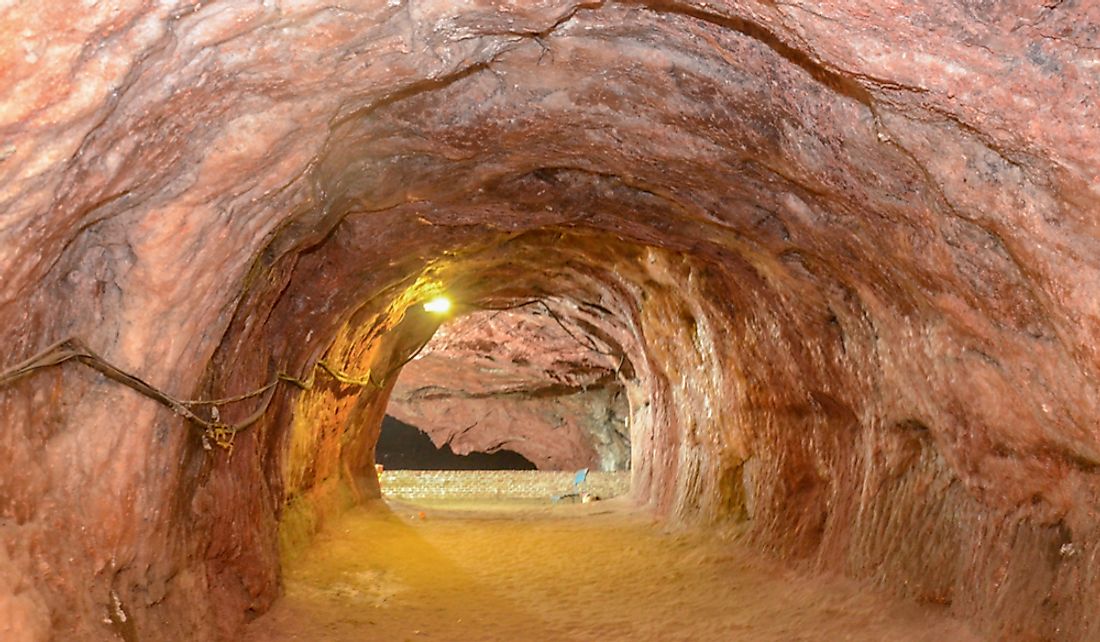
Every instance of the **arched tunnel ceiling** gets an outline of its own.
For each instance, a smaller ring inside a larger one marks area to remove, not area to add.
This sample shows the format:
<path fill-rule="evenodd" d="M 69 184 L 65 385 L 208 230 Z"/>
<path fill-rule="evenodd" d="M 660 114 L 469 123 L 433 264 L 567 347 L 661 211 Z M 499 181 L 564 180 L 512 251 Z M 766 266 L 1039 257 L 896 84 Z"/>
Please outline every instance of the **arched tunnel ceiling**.
<path fill-rule="evenodd" d="M 317 360 L 350 374 L 391 372 L 427 330 L 408 307 L 441 286 L 473 306 L 548 296 L 596 302 L 609 312 L 599 329 L 627 352 L 636 383 L 629 386 L 635 489 L 658 510 L 678 516 L 744 518 L 765 550 L 878 581 L 975 618 L 991 631 L 1089 637 L 1100 633 L 1085 613 L 1100 593 L 1093 569 L 1100 540 L 1096 472 L 1100 460 L 1100 129 L 1100 6 L 1089 2 L 469 2 L 136 2 L 20 4 L 2 6 L 4 90 L 0 103 L 0 322 L 5 368 L 66 336 L 78 336 L 113 363 L 180 399 L 229 396 L 264 385 L 277 372 L 305 379 L 321 371 Z M 91 372 L 65 365 L 1 389 L 0 460 L 26 463 L 0 475 L 0 578 L 0 600 L 24 630 L 89 634 L 118 603 L 128 604 L 136 630 L 163 637 L 187 631 L 223 636 L 276 595 L 278 523 L 286 546 L 300 535 L 286 524 L 313 524 L 370 487 L 369 458 L 392 378 L 354 387 L 320 374 L 311 391 L 280 383 L 261 422 L 239 436 L 232 454 L 207 449 L 177 416 Z M 255 407 L 229 406 L 225 419 L 238 420 Z"/>

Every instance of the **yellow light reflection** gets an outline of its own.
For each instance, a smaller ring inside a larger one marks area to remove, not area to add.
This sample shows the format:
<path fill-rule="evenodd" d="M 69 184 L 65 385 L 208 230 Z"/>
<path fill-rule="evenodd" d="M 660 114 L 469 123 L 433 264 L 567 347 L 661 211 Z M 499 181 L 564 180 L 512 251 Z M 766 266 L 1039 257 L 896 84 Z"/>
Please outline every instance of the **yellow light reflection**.
<path fill-rule="evenodd" d="M 452 306 L 451 300 L 445 296 L 441 295 L 435 297 L 428 301 L 423 306 L 424 310 L 430 312 L 438 314 L 445 314 L 451 310 Z"/>

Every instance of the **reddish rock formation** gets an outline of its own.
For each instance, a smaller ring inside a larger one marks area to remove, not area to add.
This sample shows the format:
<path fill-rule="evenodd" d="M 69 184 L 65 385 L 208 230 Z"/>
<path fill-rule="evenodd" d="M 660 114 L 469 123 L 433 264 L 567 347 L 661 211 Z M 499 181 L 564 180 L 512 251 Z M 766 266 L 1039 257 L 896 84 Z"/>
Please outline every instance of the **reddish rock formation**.
<path fill-rule="evenodd" d="M 70 335 L 150 387 L 119 375 L 85 352 L 0 387 L 0 635 L 14 639 L 206 639 L 227 636 L 277 596 L 279 543 L 291 555 L 327 515 L 378 490 L 371 459 L 377 429 L 399 367 L 439 324 L 415 305 L 443 287 L 470 307 L 501 307 L 537 297 L 594 306 L 586 332 L 626 354 L 634 493 L 659 512 L 678 517 L 743 519 L 762 551 L 879 582 L 885 589 L 948 606 L 997 638 L 1096 640 L 1100 597 L 1100 219 L 1100 6 L 1090 2 L 581 2 L 260 2 L 11 2 L 0 8 L 0 78 L 0 372 Z M 234 437 L 224 424 L 259 418 Z M 260 392 L 235 402 L 180 404 L 235 396 Z"/>
<path fill-rule="evenodd" d="M 624 356 L 600 345 L 580 327 L 569 327 L 563 319 L 567 315 L 535 303 L 512 310 L 473 312 L 442 326 L 422 352 L 404 367 L 390 397 L 386 412 L 427 432 L 437 448 L 448 444 L 455 453 L 490 452 L 506 449 L 518 452 L 542 470 L 573 470 L 585 467 L 608 471 L 627 470 L 630 459 L 625 392 L 616 375 Z"/>

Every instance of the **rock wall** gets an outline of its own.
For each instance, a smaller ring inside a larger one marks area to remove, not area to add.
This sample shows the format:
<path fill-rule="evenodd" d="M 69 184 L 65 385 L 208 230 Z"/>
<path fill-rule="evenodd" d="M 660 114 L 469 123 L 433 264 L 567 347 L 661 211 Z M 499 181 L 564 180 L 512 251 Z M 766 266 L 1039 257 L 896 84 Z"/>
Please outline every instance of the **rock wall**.
<path fill-rule="evenodd" d="M 618 355 L 630 414 L 633 493 L 655 510 L 684 519 L 740 519 L 764 552 L 879 582 L 884 589 L 946 605 L 996 638 L 1085 640 L 1099 638 L 1100 296 L 1100 6 L 1090 2 L 855 1 L 449 2 L 122 1 L 5 4 L 0 9 L 0 141 L 0 374 L 0 403 L 0 634 L 11 639 L 214 639 L 228 637 L 277 595 L 279 550 L 291 555 L 334 511 L 379 491 L 372 464 L 374 440 L 400 366 L 440 325 L 417 304 L 444 289 L 472 310 L 538 299 L 566 302 L 565 317 Z M 42 350 L 74 335 L 100 356 Z"/>
<path fill-rule="evenodd" d="M 586 333 L 584 326 L 568 326 L 563 319 L 572 318 L 565 302 L 544 303 L 540 300 L 512 310 L 475 311 L 443 325 L 421 352 L 404 367 L 391 396 L 386 412 L 425 431 L 439 448 L 446 445 L 459 454 L 507 449 L 520 453 L 542 470 L 575 470 L 586 467 L 606 471 L 627 470 L 630 462 L 629 432 L 625 391 L 618 377 L 621 356 Z M 551 305 L 564 308 L 559 313 Z"/>

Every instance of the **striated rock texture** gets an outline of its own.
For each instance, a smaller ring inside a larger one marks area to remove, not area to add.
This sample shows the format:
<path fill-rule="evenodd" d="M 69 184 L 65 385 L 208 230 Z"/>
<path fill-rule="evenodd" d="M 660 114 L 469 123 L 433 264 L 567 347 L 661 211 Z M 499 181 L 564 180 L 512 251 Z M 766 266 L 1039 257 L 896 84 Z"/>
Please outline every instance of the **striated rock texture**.
<path fill-rule="evenodd" d="M 1100 5 L 1085 0 L 1043 3 L 930 0 L 531 1 L 133 1 L 0 3 L 0 372 L 66 337 L 77 336 L 104 359 L 175 399 L 211 402 L 169 407 L 72 360 L 0 387 L 0 637 L 7 639 L 212 639 L 228 637 L 278 594 L 278 554 L 293 555 L 328 515 L 377 492 L 372 449 L 399 367 L 439 325 L 417 303 L 445 289 L 471 309 L 509 306 L 534 298 L 562 301 L 565 319 L 622 359 L 617 375 L 629 405 L 633 492 L 656 511 L 680 519 L 738 519 L 763 552 L 852 575 L 970 618 L 994 639 L 1100 639 L 1100 259 Z M 232 439 L 221 425 L 260 417 Z"/>
<path fill-rule="evenodd" d="M 579 327 L 571 327 L 562 319 L 570 318 L 568 310 L 557 312 L 547 304 L 535 303 L 512 310 L 476 311 L 443 325 L 421 352 L 403 368 L 390 398 L 386 412 L 425 431 L 438 449 L 447 444 L 456 454 L 510 450 L 520 453 L 542 470 L 574 470 L 585 467 L 609 472 L 629 469 L 630 459 L 628 413 L 624 388 L 618 377 L 622 354 L 612 353 Z"/>

